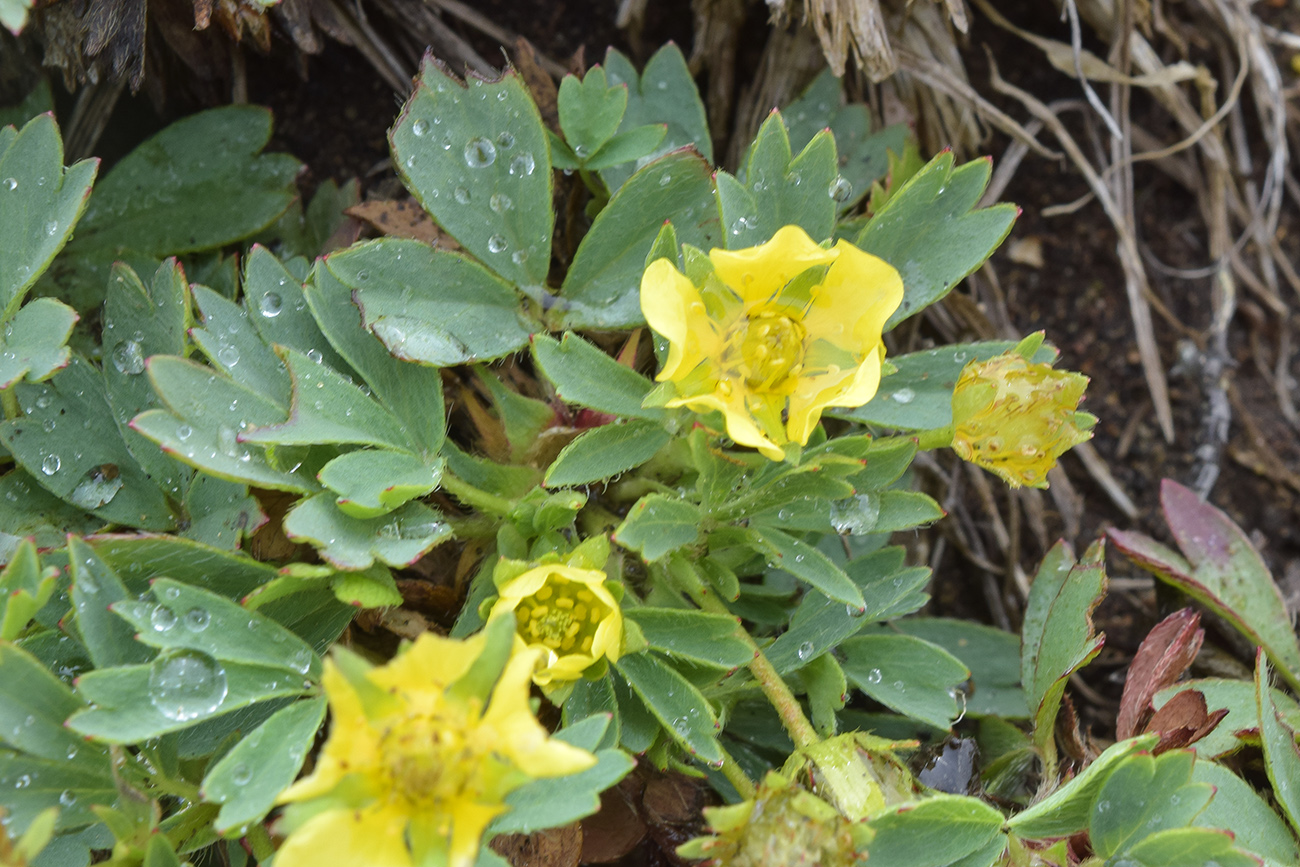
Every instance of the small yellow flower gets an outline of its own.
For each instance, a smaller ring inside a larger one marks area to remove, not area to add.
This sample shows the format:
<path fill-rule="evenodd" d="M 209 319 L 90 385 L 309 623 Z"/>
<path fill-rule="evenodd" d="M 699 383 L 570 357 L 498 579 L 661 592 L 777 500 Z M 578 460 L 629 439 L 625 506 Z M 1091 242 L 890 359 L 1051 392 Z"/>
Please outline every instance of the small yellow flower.
<path fill-rule="evenodd" d="M 499 598 L 490 611 L 489 619 L 506 614 L 514 615 L 517 625 L 517 644 L 540 652 L 540 663 L 533 675 L 534 682 L 545 688 L 576 680 L 603 658 L 614 662 L 621 655 L 624 641 L 624 628 L 621 608 L 606 586 L 606 572 L 558 564 L 535 567 L 505 581 L 499 588 Z"/>
<path fill-rule="evenodd" d="M 739 444 L 754 447 L 772 460 L 784 459 L 783 443 L 806 443 L 826 407 L 854 407 L 867 403 L 877 392 L 884 353 L 881 331 L 903 298 L 903 282 L 895 268 L 842 240 L 825 250 L 797 226 L 784 226 L 764 245 L 732 251 L 713 249 L 708 255 L 710 270 L 697 285 L 665 258 L 650 263 L 641 282 L 641 304 L 647 323 L 670 342 L 669 354 L 657 380 L 674 382 L 677 395 L 665 404 L 723 413 L 728 435 Z"/>
<path fill-rule="evenodd" d="M 1013 350 L 983 362 L 970 362 L 963 370 L 953 392 L 954 451 L 962 458 L 992 471 L 1012 486 L 1049 487 L 1045 476 L 1064 452 L 1091 438 L 1095 416 L 1077 410 L 1089 379 L 1078 373 L 1054 370 L 1047 364 L 1031 362 Z"/>
<path fill-rule="evenodd" d="M 568 775 L 593 766 L 594 755 L 550 737 L 529 710 L 529 683 L 536 653 L 513 654 L 485 704 L 461 679 L 483 678 L 482 694 L 495 674 L 470 670 L 483 652 L 487 637 L 482 633 L 464 641 L 423 634 L 402 654 L 383 667 L 373 668 L 345 651 L 326 662 L 322 680 L 332 712 L 331 732 L 312 773 L 285 791 L 278 800 L 305 817 L 276 854 L 276 867 L 320 867 L 361 864 L 371 867 L 418 867 L 427 863 L 463 867 L 475 864 L 484 831 L 493 818 L 506 811 L 505 795 L 534 778 Z"/>

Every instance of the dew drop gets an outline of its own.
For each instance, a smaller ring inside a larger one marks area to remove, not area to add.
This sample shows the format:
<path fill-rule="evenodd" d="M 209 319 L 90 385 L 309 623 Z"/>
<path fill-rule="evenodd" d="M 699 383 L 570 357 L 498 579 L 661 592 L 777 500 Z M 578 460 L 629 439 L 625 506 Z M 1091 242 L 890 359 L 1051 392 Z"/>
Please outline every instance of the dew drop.
<path fill-rule="evenodd" d="M 5 179 L 3 183 L 7 190 L 12 191 L 16 190 L 18 186 L 18 181 L 14 178 L 10 177 Z"/>
<path fill-rule="evenodd" d="M 515 138 L 510 132 L 503 132 L 497 137 L 496 142 L 497 146 L 501 149 L 508 149 L 514 146 L 515 142 Z"/>
<path fill-rule="evenodd" d="M 50 221 L 46 226 L 46 234 L 51 237 L 57 234 L 59 226 L 57 221 Z"/>
<path fill-rule="evenodd" d="M 418 137 L 423 137 L 428 132 L 429 124 L 423 118 L 415 121 L 412 127 L 412 133 Z"/>
<path fill-rule="evenodd" d="M 512 209 L 513 203 L 509 196 L 500 193 L 496 193 L 491 196 L 489 203 L 491 210 L 498 214 L 502 214 Z"/>
<path fill-rule="evenodd" d="M 48 392 L 45 392 L 38 396 L 35 402 L 35 406 L 39 409 L 46 409 L 52 404 L 52 398 Z"/>
<path fill-rule="evenodd" d="M 176 436 L 181 441 L 186 441 L 193 434 L 193 430 L 191 426 L 187 424 L 180 424 L 176 430 Z"/>
<path fill-rule="evenodd" d="M 207 610 L 196 607 L 188 610 L 184 616 L 184 624 L 189 631 L 196 633 L 201 632 L 206 629 L 211 621 L 211 615 Z"/>
<path fill-rule="evenodd" d="M 670 173 L 664 173 L 660 178 L 658 183 L 660 187 L 664 187 L 668 185 L 672 181 L 672 177 Z"/>
<path fill-rule="evenodd" d="M 158 605 L 153 611 L 150 616 L 150 623 L 155 632 L 166 632 L 172 629 L 175 625 L 177 621 L 176 615 L 168 608 L 162 605 Z"/>
<path fill-rule="evenodd" d="M 498 234 L 493 234 L 488 240 L 487 245 L 490 252 L 495 253 L 500 253 L 506 250 L 508 246 L 506 239 L 502 236 Z"/>
<path fill-rule="evenodd" d="M 225 671 L 212 656 L 193 650 L 182 650 L 158 656 L 150 667 L 148 697 L 154 707 L 167 718 L 176 721 L 187 721 L 215 711 L 226 698 L 228 687 Z"/>
<path fill-rule="evenodd" d="M 805 641 L 798 647 L 797 652 L 798 658 L 802 661 L 808 660 L 812 655 L 814 651 L 814 647 L 811 641 Z"/>
<path fill-rule="evenodd" d="M 489 166 L 495 161 L 497 153 L 496 146 L 488 139 L 481 137 L 476 137 L 467 142 L 464 149 L 464 157 L 466 164 L 472 168 L 483 168 Z"/>
<path fill-rule="evenodd" d="M 261 315 L 267 318 L 276 318 L 280 313 L 283 306 L 283 302 L 282 297 L 277 293 L 273 292 L 269 292 L 263 295 L 259 304 L 259 308 Z"/>
<path fill-rule="evenodd" d="M 238 786 L 246 786 L 251 780 L 253 775 L 251 769 L 247 764 L 240 762 L 232 768 L 231 775 L 231 779 L 234 784 Z"/>
<path fill-rule="evenodd" d="M 896 391 L 892 395 L 892 399 L 896 402 L 902 404 L 909 404 L 915 399 L 916 394 L 913 389 L 905 387 Z"/>
<path fill-rule="evenodd" d="M 513 176 L 528 176 L 532 175 L 535 169 L 535 161 L 533 157 L 530 153 L 522 153 L 515 156 L 511 161 L 509 165 L 509 174 Z"/>
<path fill-rule="evenodd" d="M 458 204 L 469 204 L 471 197 L 469 190 L 463 186 L 459 186 L 454 189 L 453 197 Z"/>
<path fill-rule="evenodd" d="M 58 455 L 54 454 L 49 454 L 42 460 L 41 469 L 45 475 L 50 476 L 59 471 L 61 465 L 61 461 Z"/>
<path fill-rule="evenodd" d="M 321 364 L 323 361 L 323 354 L 318 350 L 313 348 L 307 351 L 307 357 L 316 364 Z"/>
<path fill-rule="evenodd" d="M 71 807 L 75 804 L 76 800 L 75 794 L 70 790 L 65 789 L 59 795 L 58 800 L 61 805 L 65 807 Z"/>
<path fill-rule="evenodd" d="M 525 250 L 518 250 L 511 254 L 511 258 L 512 262 L 517 265 L 521 265 L 528 259 L 528 252 Z"/>
<path fill-rule="evenodd" d="M 222 347 L 217 354 L 217 359 L 219 363 L 228 368 L 236 366 L 240 359 L 240 354 L 238 348 L 229 344 Z"/>
<path fill-rule="evenodd" d="M 112 354 L 112 361 L 116 369 L 120 372 L 127 375 L 137 375 L 143 372 L 146 367 L 141 345 L 137 340 L 131 339 L 118 344 Z"/>
<path fill-rule="evenodd" d="M 852 183 L 847 179 L 842 176 L 838 176 L 828 187 L 828 196 L 837 202 L 842 203 L 850 199 L 853 193 Z"/>
<path fill-rule="evenodd" d="M 866 682 L 873 684 L 879 684 L 883 678 L 882 672 L 877 668 L 873 668 L 868 673 L 866 677 Z"/>

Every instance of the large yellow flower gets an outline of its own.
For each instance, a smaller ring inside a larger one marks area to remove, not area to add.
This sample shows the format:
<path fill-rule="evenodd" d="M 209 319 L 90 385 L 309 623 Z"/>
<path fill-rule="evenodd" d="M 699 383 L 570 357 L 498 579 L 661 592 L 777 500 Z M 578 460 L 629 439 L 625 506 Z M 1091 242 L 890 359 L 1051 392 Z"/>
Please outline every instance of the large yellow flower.
<path fill-rule="evenodd" d="M 954 389 L 952 405 L 954 428 L 952 448 L 962 458 L 995 473 L 1012 486 L 1048 487 L 1046 475 L 1065 451 L 1091 438 L 1096 417 L 1077 410 L 1089 380 L 1080 373 L 1054 370 L 1047 364 L 1031 362 L 1014 350 L 981 362 L 967 363 Z"/>
<path fill-rule="evenodd" d="M 290 835 L 275 857 L 277 867 L 326 867 L 363 864 L 369 867 L 422 867 L 426 864 L 469 867 L 475 863 L 484 831 L 492 819 L 505 811 L 504 796 L 530 779 L 565 775 L 587 769 L 597 761 L 590 753 L 549 737 L 529 708 L 529 685 L 536 653 L 514 654 L 505 665 L 485 707 L 482 699 L 496 672 L 470 671 L 482 654 L 488 637 L 483 633 L 463 641 L 423 634 L 402 654 L 383 667 L 371 668 L 350 653 L 326 662 L 322 680 L 332 712 L 331 731 L 312 774 L 293 785 L 278 800 L 307 817 Z"/>
<path fill-rule="evenodd" d="M 516 617 L 518 644 L 542 654 L 540 664 L 532 676 L 535 683 L 544 688 L 581 678 L 586 671 L 602 659 L 617 660 L 623 650 L 624 630 L 621 608 L 605 585 L 606 572 L 558 564 L 535 567 L 507 580 L 499 588 L 499 598 L 490 611 L 489 619 L 506 614 Z"/>
<path fill-rule="evenodd" d="M 648 324 L 670 342 L 669 354 L 657 380 L 674 382 L 677 395 L 665 404 L 723 413 L 728 435 L 739 444 L 755 447 L 772 460 L 782 460 L 784 442 L 806 443 L 826 407 L 858 407 L 876 394 L 884 355 L 882 329 L 903 298 L 903 283 L 897 271 L 887 263 L 842 240 L 825 250 L 797 226 L 784 226 L 764 245 L 732 251 L 715 249 L 697 263 L 708 270 L 697 284 L 680 272 L 669 259 L 659 259 L 648 265 L 641 282 L 641 307 Z"/>

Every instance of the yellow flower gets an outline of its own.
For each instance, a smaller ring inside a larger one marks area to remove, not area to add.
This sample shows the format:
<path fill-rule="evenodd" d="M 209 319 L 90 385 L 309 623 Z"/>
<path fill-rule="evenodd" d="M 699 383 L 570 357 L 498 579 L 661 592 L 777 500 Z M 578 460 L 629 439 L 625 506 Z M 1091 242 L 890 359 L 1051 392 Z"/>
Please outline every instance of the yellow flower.
<path fill-rule="evenodd" d="M 469 867 L 475 863 L 484 831 L 493 818 L 506 811 L 504 796 L 530 779 L 565 775 L 587 769 L 596 763 L 592 754 L 549 737 L 529 708 L 529 683 L 536 653 L 515 654 L 508 660 L 484 707 L 486 692 L 497 672 L 482 672 L 486 633 L 461 641 L 423 634 L 402 654 L 383 667 L 373 668 L 345 650 L 326 662 L 322 680 L 331 707 L 331 731 L 313 772 L 280 795 L 279 803 L 295 802 L 287 820 L 306 816 L 276 854 L 276 867 L 323 867 L 362 864 L 372 867 L 421 867 L 426 864 Z"/>
<path fill-rule="evenodd" d="M 619 605 L 605 585 L 607 577 L 603 571 L 558 564 L 550 564 L 533 568 L 503 582 L 499 588 L 499 598 L 490 611 L 489 619 L 512 613 L 517 623 L 517 643 L 541 654 L 540 665 L 533 675 L 534 682 L 545 688 L 581 678 L 585 672 L 603 658 L 614 661 L 621 655 L 624 641 L 623 616 Z"/>
<path fill-rule="evenodd" d="M 680 272 L 669 259 L 659 259 L 648 265 L 641 282 L 641 305 L 646 321 L 670 343 L 667 361 L 656 379 L 675 383 L 676 395 L 666 405 L 723 413 L 728 435 L 739 444 L 755 447 L 771 460 L 782 460 L 784 442 L 806 443 L 826 407 L 854 407 L 867 403 L 877 392 L 884 355 L 882 329 L 903 298 L 903 282 L 895 268 L 842 240 L 825 250 L 797 226 L 785 226 L 762 246 L 730 251 L 715 249 L 697 262 L 706 273 L 696 283 Z"/>
<path fill-rule="evenodd" d="M 983 362 L 970 362 L 963 370 L 953 392 L 954 451 L 962 458 L 992 471 L 1012 486 L 1048 487 L 1046 475 L 1065 451 L 1091 438 L 1095 416 L 1077 410 L 1089 379 L 1078 373 L 1054 370 L 1047 364 L 1031 362 L 1013 350 Z"/>

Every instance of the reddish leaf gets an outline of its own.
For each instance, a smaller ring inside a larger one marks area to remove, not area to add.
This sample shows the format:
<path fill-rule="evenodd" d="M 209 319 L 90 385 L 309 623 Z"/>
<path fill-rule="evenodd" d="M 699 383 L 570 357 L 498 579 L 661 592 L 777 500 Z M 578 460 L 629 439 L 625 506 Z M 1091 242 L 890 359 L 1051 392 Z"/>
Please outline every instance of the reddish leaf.
<path fill-rule="evenodd" d="M 1199 627 L 1199 616 L 1192 608 L 1185 608 L 1167 617 L 1153 628 L 1141 644 L 1130 665 L 1121 699 L 1118 716 L 1116 737 L 1121 740 L 1129 738 L 1138 732 L 1144 719 L 1149 713 L 1151 700 L 1155 693 L 1177 681 L 1190 665 L 1203 644 L 1204 630 Z"/>
<path fill-rule="evenodd" d="M 1153 715 L 1145 730 L 1161 734 L 1161 739 L 1153 749 L 1153 753 L 1157 755 L 1168 750 L 1182 748 L 1200 740 L 1213 731 L 1229 712 L 1225 707 L 1208 714 L 1204 695 L 1197 690 L 1189 689 L 1175 695 Z"/>

